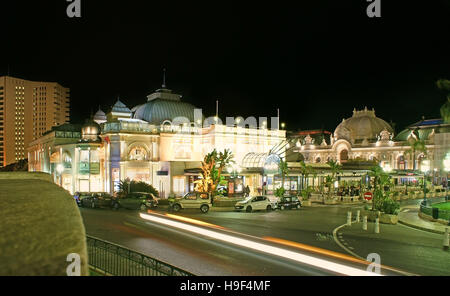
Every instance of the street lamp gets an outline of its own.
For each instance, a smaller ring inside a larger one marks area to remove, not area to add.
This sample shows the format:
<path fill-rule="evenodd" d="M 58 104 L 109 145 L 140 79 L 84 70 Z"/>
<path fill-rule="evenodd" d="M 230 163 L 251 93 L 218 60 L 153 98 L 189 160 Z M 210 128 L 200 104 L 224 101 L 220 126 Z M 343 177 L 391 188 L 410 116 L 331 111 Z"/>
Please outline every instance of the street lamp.
<path fill-rule="evenodd" d="M 426 194 L 426 189 L 427 173 L 429 172 L 430 168 L 430 161 L 428 160 L 424 160 L 422 161 L 421 170 L 424 174 L 424 198 L 423 203 L 426 207 L 427 203 Z"/>

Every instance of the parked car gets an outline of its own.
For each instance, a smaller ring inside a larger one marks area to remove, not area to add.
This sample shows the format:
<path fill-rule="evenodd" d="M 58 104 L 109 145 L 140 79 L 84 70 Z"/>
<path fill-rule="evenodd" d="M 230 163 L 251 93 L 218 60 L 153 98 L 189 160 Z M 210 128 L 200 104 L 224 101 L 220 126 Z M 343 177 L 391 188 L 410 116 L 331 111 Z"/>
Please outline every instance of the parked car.
<path fill-rule="evenodd" d="M 148 209 L 155 208 L 158 206 L 158 200 L 153 194 L 144 192 L 132 192 L 134 193 L 130 193 L 124 198 L 120 198 L 116 201 L 118 201 L 118 205 L 115 207 L 120 207 L 132 210 L 140 210 L 144 211 Z"/>
<path fill-rule="evenodd" d="M 207 213 L 212 205 L 211 202 L 211 198 L 210 194 L 206 193 L 198 192 L 191 192 L 186 194 L 181 198 L 174 199 L 170 200 L 169 208 L 176 212 L 180 211 L 182 209 L 199 209 L 203 213 Z"/>
<path fill-rule="evenodd" d="M 254 196 L 252 197 L 248 197 L 242 201 L 237 202 L 235 205 L 235 209 L 239 211 L 245 209 L 246 212 L 251 212 L 255 210 L 264 210 L 271 211 L 275 209 L 276 209 L 276 204 L 270 200 L 270 199 L 265 196 Z"/>
<path fill-rule="evenodd" d="M 80 206 L 84 207 L 97 208 L 107 207 L 108 208 L 117 208 L 117 199 L 107 193 L 80 193 L 79 196 L 80 202 Z"/>
<path fill-rule="evenodd" d="M 284 196 L 286 197 L 281 197 L 279 202 L 278 203 L 278 208 L 282 210 L 289 209 L 300 209 L 301 205 L 301 203 L 298 198 L 297 196 Z"/>

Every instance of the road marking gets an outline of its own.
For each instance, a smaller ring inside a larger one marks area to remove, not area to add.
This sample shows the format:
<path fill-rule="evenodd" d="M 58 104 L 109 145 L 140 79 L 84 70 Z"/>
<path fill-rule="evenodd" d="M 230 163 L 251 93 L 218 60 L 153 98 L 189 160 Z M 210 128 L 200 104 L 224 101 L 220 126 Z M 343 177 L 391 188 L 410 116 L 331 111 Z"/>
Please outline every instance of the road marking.
<path fill-rule="evenodd" d="M 348 248 L 341 243 L 337 237 L 337 231 L 346 226 L 347 226 L 347 223 L 346 223 L 342 225 L 333 230 L 333 234 L 335 242 L 343 249 L 350 254 L 357 258 L 361 260 L 367 261 L 366 258 L 361 257 L 351 250 L 351 249 L 355 249 L 350 247 Z M 389 266 L 381 265 L 381 267 L 385 269 L 394 271 L 404 275 L 411 276 L 417 276 L 417 274 L 415 274 L 403 271 Z M 351 223 L 362 223 L 360 222 L 356 222 L 356 220 Z"/>

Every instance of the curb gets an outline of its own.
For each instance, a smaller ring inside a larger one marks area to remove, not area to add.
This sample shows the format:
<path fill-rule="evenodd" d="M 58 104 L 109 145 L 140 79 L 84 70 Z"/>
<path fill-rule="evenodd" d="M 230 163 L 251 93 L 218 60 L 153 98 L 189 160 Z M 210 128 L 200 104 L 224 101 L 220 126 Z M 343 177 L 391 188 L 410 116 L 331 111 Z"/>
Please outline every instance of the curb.
<path fill-rule="evenodd" d="M 233 211 L 236 209 L 233 207 L 211 207 L 210 210 L 212 212 L 228 212 Z"/>
<path fill-rule="evenodd" d="M 406 226 L 420 230 L 425 231 L 432 233 L 438 234 L 442 234 L 446 233 L 444 231 L 436 230 L 424 227 L 419 226 L 408 222 L 403 221 L 405 220 L 400 220 L 400 217 L 397 222 Z M 408 207 L 406 206 L 402 207 L 401 206 L 400 211 Z"/>
<path fill-rule="evenodd" d="M 442 231 L 436 230 L 423 227 L 400 220 L 398 220 L 399 223 L 410 227 L 424 231 L 425 231 L 437 234 L 443 234 L 446 232 Z"/>

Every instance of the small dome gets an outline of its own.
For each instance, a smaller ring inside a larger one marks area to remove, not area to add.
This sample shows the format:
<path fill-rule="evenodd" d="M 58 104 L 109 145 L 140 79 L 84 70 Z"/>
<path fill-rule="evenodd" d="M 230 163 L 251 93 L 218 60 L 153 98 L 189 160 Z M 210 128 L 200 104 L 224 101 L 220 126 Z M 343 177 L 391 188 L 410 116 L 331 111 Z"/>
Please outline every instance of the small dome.
<path fill-rule="evenodd" d="M 370 141 L 377 139 L 377 137 L 383 130 L 387 130 L 389 133 L 393 133 L 392 127 L 385 121 L 375 116 L 375 112 L 373 109 L 368 111 L 366 107 L 364 110 L 358 111 L 355 109 L 351 118 L 345 119 L 339 124 L 334 133 L 336 139 L 345 139 L 351 142 L 362 141 L 365 139 Z"/>
<path fill-rule="evenodd" d="M 85 124 L 82 126 L 81 131 L 82 137 L 82 141 L 98 141 L 101 130 L 100 125 L 94 121 L 92 120 L 86 120 Z"/>
<path fill-rule="evenodd" d="M 100 109 L 96 112 L 96 113 L 93 118 L 94 121 L 99 124 L 103 123 L 107 121 L 107 117 L 105 113 Z"/>
<path fill-rule="evenodd" d="M 128 113 L 132 111 L 123 103 L 118 99 L 112 108 L 112 112 L 117 112 Z"/>

